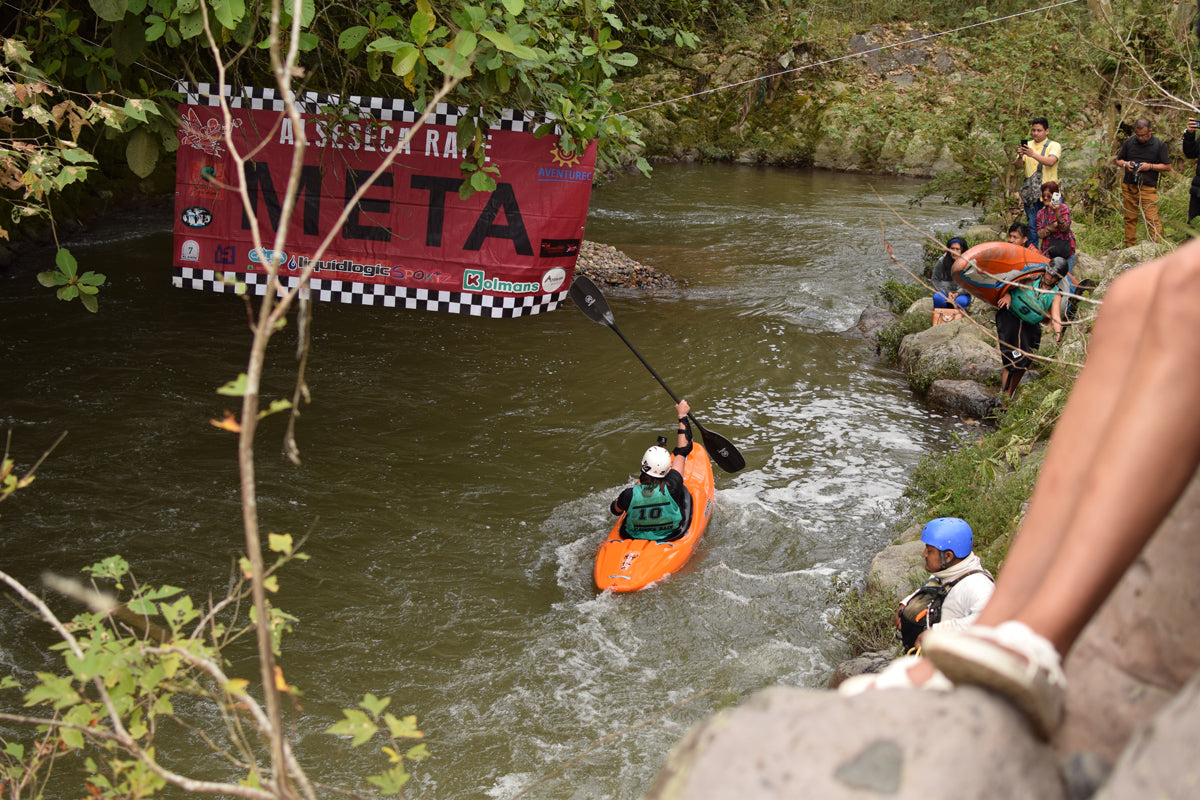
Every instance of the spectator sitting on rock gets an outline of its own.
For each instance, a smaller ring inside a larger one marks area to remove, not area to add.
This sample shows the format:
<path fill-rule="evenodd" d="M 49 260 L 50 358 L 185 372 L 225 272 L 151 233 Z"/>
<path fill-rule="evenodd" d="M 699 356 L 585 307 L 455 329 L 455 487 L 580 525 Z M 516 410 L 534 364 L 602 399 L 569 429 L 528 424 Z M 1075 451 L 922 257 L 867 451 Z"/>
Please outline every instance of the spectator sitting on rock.
<path fill-rule="evenodd" d="M 1178 332 L 1200 328 L 1200 308 L 1192 298 L 1200 276 L 1200 240 L 1194 240 L 1165 257 L 1126 272 L 1114 282 L 1099 313 L 1086 360 L 1048 445 L 1026 514 L 997 579 L 995 592 L 974 626 L 961 630 L 931 630 L 922 642 L 923 656 L 897 660 L 868 686 L 856 680 L 857 688 L 946 687 L 949 682 L 992 689 L 1023 711 L 1041 737 L 1050 738 L 1062 720 L 1066 682 L 1061 661 L 1179 499 L 1200 467 L 1200 415 L 1193 413 L 1200 377 L 1192 341 Z"/>
<path fill-rule="evenodd" d="M 983 569 L 979 556 L 973 552 L 973 532 L 966 520 L 950 517 L 933 519 L 924 526 L 920 540 L 925 546 L 923 554 L 925 567 L 931 574 L 930 580 L 900 603 L 895 619 L 906 653 L 918 650 L 923 636 L 932 626 L 941 625 L 956 629 L 972 624 L 985 606 L 993 591 L 993 578 Z"/>
<path fill-rule="evenodd" d="M 967 249 L 967 242 L 960 237 L 955 237 L 948 240 L 946 247 L 948 252 L 942 255 L 935 265 L 932 273 L 932 283 L 935 291 L 933 296 L 934 302 L 934 308 L 948 308 L 957 307 L 965 310 L 971 300 L 970 296 L 955 284 L 951 276 L 951 268 L 956 259 Z"/>

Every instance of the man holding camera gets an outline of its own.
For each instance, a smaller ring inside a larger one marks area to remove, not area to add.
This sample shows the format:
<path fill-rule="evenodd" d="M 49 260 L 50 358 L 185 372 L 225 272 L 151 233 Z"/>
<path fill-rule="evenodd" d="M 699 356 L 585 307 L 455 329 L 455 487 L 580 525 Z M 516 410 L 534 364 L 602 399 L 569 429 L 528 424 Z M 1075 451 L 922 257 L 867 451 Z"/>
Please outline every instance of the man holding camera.
<path fill-rule="evenodd" d="M 1033 188 L 1027 193 L 1022 189 L 1022 200 L 1027 218 L 1028 234 L 1028 244 L 1036 249 L 1038 245 L 1038 237 L 1036 225 L 1036 213 L 1044 207 L 1040 198 L 1040 188 L 1043 183 L 1051 181 L 1057 182 L 1057 167 L 1062 151 L 1060 143 L 1048 140 L 1048 120 L 1044 117 L 1038 117 L 1031 120 L 1030 135 L 1033 139 L 1021 139 L 1015 164 L 1024 166 L 1024 178 Z M 1040 176 L 1033 180 L 1029 180 L 1036 175 Z"/>
<path fill-rule="evenodd" d="M 1159 172 L 1170 172 L 1171 167 L 1167 144 L 1152 135 L 1150 121 L 1146 118 L 1138 118 L 1134 125 L 1134 134 L 1123 143 L 1117 155 L 1117 165 L 1124 170 L 1122 193 L 1124 217 L 1124 246 L 1128 249 L 1136 244 L 1139 217 L 1144 217 L 1149 237 L 1156 241 L 1163 241 L 1163 230 L 1157 207 L 1157 184 Z"/>

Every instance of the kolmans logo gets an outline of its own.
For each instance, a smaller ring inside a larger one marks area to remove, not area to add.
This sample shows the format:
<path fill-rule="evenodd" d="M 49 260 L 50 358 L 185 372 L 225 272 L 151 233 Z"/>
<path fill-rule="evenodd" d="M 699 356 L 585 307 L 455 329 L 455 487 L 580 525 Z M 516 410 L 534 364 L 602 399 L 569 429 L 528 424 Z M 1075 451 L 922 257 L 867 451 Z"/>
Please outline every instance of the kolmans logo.
<path fill-rule="evenodd" d="M 534 282 L 510 282 L 499 279 L 487 277 L 485 271 L 466 269 L 463 274 L 463 290 L 467 292 L 488 292 L 518 294 L 526 294 L 538 292 L 541 284 Z"/>
<path fill-rule="evenodd" d="M 208 226 L 212 221 L 212 214 L 208 209 L 197 206 L 193 206 L 184 210 L 181 215 L 181 220 L 185 226 L 192 228 L 203 228 Z"/>

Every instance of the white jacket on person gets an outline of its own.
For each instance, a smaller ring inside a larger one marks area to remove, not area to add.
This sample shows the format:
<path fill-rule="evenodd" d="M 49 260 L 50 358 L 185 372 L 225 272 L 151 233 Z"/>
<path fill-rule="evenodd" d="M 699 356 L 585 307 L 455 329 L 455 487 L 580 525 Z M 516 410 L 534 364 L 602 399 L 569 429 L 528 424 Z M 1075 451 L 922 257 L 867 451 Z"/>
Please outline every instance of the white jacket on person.
<path fill-rule="evenodd" d="M 946 629 L 954 629 L 963 628 L 973 624 L 992 595 L 994 588 L 994 582 L 987 574 L 981 571 L 969 574 L 974 571 L 983 569 L 980 558 L 972 552 L 967 558 L 947 568 L 932 574 L 944 584 L 949 584 L 959 580 L 948 592 L 942 603 L 940 625 L 944 625 Z M 906 605 L 917 592 L 913 592 L 902 601 L 901 605 Z"/>

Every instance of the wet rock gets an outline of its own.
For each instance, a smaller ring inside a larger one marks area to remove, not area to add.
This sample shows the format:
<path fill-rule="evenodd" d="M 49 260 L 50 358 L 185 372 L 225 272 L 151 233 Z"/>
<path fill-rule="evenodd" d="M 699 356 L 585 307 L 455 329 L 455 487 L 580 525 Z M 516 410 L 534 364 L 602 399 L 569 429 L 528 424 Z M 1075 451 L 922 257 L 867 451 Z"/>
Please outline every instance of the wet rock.
<path fill-rule="evenodd" d="M 848 336 L 864 339 L 873 343 L 879 331 L 894 321 L 897 315 L 885 309 L 877 307 L 867 307 L 861 314 L 856 324 L 843 333 Z"/>
<path fill-rule="evenodd" d="M 679 282 L 654 268 L 636 261 L 614 247 L 584 240 L 582 244 L 576 266 L 576 271 L 584 275 L 601 287 L 644 288 L 676 288 Z"/>
<path fill-rule="evenodd" d="M 934 381 L 926 398 L 930 405 L 938 409 L 972 419 L 982 419 L 988 417 L 1001 403 L 998 391 L 986 387 L 973 380 L 943 380 Z"/>
<path fill-rule="evenodd" d="M 835 689 L 845 680 L 855 675 L 877 673 L 883 670 L 895 658 L 896 653 L 889 651 L 877 651 L 862 654 L 854 658 L 843 661 L 837 665 L 828 684 L 828 688 Z"/>

